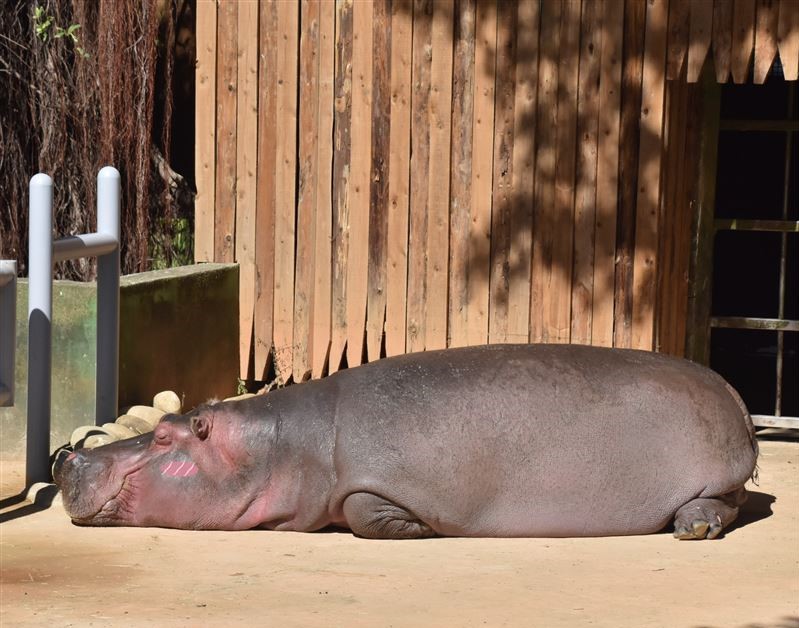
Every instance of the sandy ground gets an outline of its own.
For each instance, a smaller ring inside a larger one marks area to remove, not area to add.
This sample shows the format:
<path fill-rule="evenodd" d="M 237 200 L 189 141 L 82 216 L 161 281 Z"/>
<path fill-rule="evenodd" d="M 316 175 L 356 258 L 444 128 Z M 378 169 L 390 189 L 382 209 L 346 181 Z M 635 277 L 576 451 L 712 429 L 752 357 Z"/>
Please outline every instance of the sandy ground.
<path fill-rule="evenodd" d="M 368 541 L 343 532 L 307 534 L 260 531 L 224 533 L 124 528 L 81 528 L 71 525 L 57 499 L 49 509 L 21 500 L 22 467 L 6 461 L 2 469 L 2 524 L 0 528 L 0 554 L 2 558 L 2 626 L 512 626 L 647 626 L 735 628 L 799 628 L 799 442 L 794 434 L 761 435 L 760 481 L 738 524 L 719 541 L 678 542 L 667 533 L 647 536 L 588 539 L 432 539 L 417 541 Z"/>

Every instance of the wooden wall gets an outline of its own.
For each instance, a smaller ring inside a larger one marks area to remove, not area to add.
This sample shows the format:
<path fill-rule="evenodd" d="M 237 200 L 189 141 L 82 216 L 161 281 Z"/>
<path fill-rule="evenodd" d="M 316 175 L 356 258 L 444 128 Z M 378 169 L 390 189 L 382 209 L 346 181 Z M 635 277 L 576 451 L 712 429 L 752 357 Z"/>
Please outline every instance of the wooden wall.
<path fill-rule="evenodd" d="M 695 207 L 700 91 L 695 85 L 707 58 L 719 81 L 763 80 L 778 53 L 787 79 L 796 80 L 799 63 L 799 3 L 792 0 L 533 0 L 335 0 L 269 1 L 197 0 L 196 260 L 240 263 L 241 374 L 248 379 L 263 379 L 272 363 L 280 380 L 314 378 L 385 355 L 487 342 L 570 342 L 683 352 L 691 223 Z"/>

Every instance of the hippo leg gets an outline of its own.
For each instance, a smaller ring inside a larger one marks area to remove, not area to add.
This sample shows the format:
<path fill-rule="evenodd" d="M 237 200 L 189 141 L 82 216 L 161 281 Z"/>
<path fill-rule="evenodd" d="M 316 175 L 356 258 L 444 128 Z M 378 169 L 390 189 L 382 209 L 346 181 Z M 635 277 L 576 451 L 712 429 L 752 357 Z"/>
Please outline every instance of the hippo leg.
<path fill-rule="evenodd" d="M 690 501 L 681 507 L 676 513 L 674 523 L 674 537 L 681 540 L 700 539 L 712 539 L 717 537 L 721 532 L 725 528 L 736 519 L 740 506 L 746 501 L 747 495 L 744 487 L 716 498 L 698 498 Z"/>
<path fill-rule="evenodd" d="M 364 538 L 383 539 L 406 539 L 433 537 L 435 533 L 428 525 L 421 521 L 410 511 L 377 495 L 364 492 L 350 494 L 343 503 L 343 511 L 349 526 L 353 533 Z"/>

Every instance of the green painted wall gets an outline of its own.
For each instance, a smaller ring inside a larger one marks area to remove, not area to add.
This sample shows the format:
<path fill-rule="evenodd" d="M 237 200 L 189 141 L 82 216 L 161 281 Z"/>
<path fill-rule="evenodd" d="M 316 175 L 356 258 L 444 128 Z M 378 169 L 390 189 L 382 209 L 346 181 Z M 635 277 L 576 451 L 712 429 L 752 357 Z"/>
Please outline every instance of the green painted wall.
<path fill-rule="evenodd" d="M 211 397 L 224 397 L 235 393 L 238 374 L 238 266 L 231 264 L 201 264 L 122 277 L 120 292 L 120 407 L 138 404 L 150 404 L 155 393 L 167 389 L 175 390 L 184 400 L 184 408 L 189 408 Z M 96 286 L 92 283 L 56 281 L 53 290 L 53 323 L 51 449 L 65 443 L 76 426 L 94 423 L 96 315 Z M 0 454 L 4 459 L 24 457 L 27 403 L 27 322 L 28 280 L 18 280 L 17 300 L 16 388 L 14 408 L 0 408 Z"/>

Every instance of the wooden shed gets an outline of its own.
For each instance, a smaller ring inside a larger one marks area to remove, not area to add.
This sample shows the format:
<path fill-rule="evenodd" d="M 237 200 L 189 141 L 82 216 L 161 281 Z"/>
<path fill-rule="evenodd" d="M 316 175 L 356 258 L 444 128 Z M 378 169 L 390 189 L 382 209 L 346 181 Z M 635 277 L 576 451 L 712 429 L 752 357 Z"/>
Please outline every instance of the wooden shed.
<path fill-rule="evenodd" d="M 240 271 L 241 376 L 246 379 L 305 380 L 388 355 L 471 344 L 517 342 L 568 342 L 663 351 L 709 363 L 739 388 L 760 424 L 795 424 L 784 415 L 799 415 L 796 392 L 797 314 L 797 73 L 799 69 L 799 1 L 791 0 L 340 0 L 269 1 L 197 0 L 196 261 L 239 262 Z"/>

